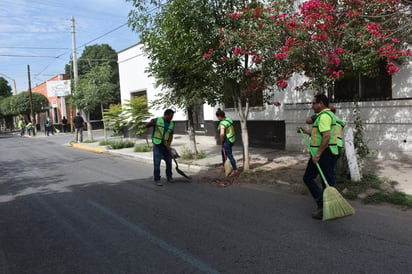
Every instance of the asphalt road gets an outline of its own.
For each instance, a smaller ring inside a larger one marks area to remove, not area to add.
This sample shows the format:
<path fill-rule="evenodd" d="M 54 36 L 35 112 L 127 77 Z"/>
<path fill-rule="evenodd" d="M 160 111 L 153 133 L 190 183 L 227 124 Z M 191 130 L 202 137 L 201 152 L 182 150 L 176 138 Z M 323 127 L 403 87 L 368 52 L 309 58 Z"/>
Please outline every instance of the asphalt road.
<path fill-rule="evenodd" d="M 310 197 L 285 192 L 269 186 L 259 185 L 235 185 L 225 188 L 216 188 L 207 184 L 178 182 L 160 187 L 155 186 L 152 181 L 152 166 L 134 160 L 76 149 L 64 145 L 71 136 L 58 136 L 27 138 L 2 135 L 0 141 L 0 273 L 246 273 L 412 273 L 412 213 L 388 206 L 367 206 L 353 203 L 358 213 L 352 217 L 330 222 L 322 222 L 309 218 L 315 204 Z"/>

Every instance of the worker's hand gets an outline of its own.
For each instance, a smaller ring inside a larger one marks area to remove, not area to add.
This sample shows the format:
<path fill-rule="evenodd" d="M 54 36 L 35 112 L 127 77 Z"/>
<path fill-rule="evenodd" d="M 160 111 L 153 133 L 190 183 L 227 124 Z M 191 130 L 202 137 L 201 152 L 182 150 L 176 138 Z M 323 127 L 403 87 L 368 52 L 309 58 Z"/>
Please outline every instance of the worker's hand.
<path fill-rule="evenodd" d="M 312 157 L 312 160 L 314 164 L 318 163 L 320 158 L 320 156 L 316 155 Z"/>

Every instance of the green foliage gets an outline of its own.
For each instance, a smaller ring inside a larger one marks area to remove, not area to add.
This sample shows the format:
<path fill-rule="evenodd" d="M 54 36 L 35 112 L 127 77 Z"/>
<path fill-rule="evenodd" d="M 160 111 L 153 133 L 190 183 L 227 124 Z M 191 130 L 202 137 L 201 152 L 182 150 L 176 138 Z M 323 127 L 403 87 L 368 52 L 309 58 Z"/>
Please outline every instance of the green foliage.
<path fill-rule="evenodd" d="M 103 112 L 103 120 L 107 129 L 113 130 L 115 136 L 121 136 L 122 134 L 122 129 L 125 124 L 125 122 L 122 118 L 122 114 L 123 110 L 121 104 L 110 104 L 109 109 Z"/>
<path fill-rule="evenodd" d="M 113 84 L 111 99 L 110 103 L 120 103 L 120 97 L 119 76 L 117 60 L 117 55 L 116 51 L 107 44 L 95 44 L 97 45 L 86 46 L 84 50 L 77 63 L 78 67 L 78 75 L 79 79 L 81 79 L 96 67 L 104 65 L 108 65 L 110 68 L 109 82 Z M 72 75 L 71 71 L 73 71 L 70 64 L 65 66 L 65 70 L 67 75 Z"/>
<path fill-rule="evenodd" d="M 109 145 L 109 141 L 107 140 L 103 140 L 99 142 L 100 147 L 101 146 L 105 146 Z"/>
<path fill-rule="evenodd" d="M 109 149 L 120 149 L 133 147 L 135 146 L 135 142 L 131 141 L 108 141 L 108 143 L 107 144 Z"/>
<path fill-rule="evenodd" d="M 136 145 L 134 149 L 134 152 L 148 152 L 152 151 L 153 147 L 152 149 L 152 146 L 142 145 Z"/>
<path fill-rule="evenodd" d="M 122 120 L 126 126 L 138 136 L 146 132 L 145 124 L 144 122 L 150 117 L 149 108 L 147 102 L 146 96 L 139 96 L 133 98 L 129 101 L 123 105 L 123 109 Z"/>
<path fill-rule="evenodd" d="M 373 195 L 369 196 L 363 200 L 366 203 L 373 203 L 375 204 L 384 202 L 393 204 L 405 206 L 409 208 L 412 208 L 412 196 L 404 193 L 395 191 L 396 192 L 390 193 L 385 193 L 379 192 Z"/>
<path fill-rule="evenodd" d="M 78 88 L 75 94 L 73 94 L 73 101 L 76 106 L 80 109 L 84 110 L 88 112 L 92 111 L 102 104 L 108 104 L 114 101 L 114 93 L 119 92 L 115 90 L 116 86 L 111 81 L 111 68 L 108 63 L 103 63 L 102 65 L 96 66 L 91 68 L 83 77 L 79 79 Z"/>
<path fill-rule="evenodd" d="M 370 155 L 370 150 L 365 139 L 363 125 L 360 113 L 359 103 L 357 99 L 355 97 L 354 103 L 354 107 L 353 111 L 355 128 L 354 131 L 354 144 L 360 163 L 369 153 Z"/>
<path fill-rule="evenodd" d="M 30 103 L 30 96 L 29 92 L 23 92 L 13 96 L 7 97 L 1 100 L 0 107 L 0 113 L 5 116 L 16 116 L 20 114 L 29 116 L 31 114 Z M 49 103 L 47 97 L 39 93 L 32 93 L 33 113 L 40 113 L 44 111 L 42 106 L 48 106 Z"/>
<path fill-rule="evenodd" d="M 87 143 L 92 143 L 97 142 L 97 141 L 93 139 L 89 139 L 82 142 Z"/>
<path fill-rule="evenodd" d="M 5 78 L 1 77 L 0 78 L 0 97 L 8 97 L 12 96 L 12 89 L 9 85 L 7 80 Z"/>
<path fill-rule="evenodd" d="M 191 152 L 191 151 L 188 147 L 184 146 L 182 149 L 181 154 L 181 156 L 180 154 L 182 160 L 197 160 L 206 158 L 206 154 L 203 152 L 195 153 Z"/>

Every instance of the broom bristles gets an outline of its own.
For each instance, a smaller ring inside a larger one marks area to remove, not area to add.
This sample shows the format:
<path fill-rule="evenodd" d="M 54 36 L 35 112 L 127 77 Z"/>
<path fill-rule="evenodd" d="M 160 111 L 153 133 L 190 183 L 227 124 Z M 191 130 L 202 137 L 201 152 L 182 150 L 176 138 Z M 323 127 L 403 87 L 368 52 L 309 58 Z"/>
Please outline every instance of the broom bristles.
<path fill-rule="evenodd" d="M 229 159 L 227 159 L 224 164 L 225 171 L 225 175 L 226 177 L 230 174 L 232 170 L 232 166 Z"/>
<path fill-rule="evenodd" d="M 341 218 L 355 214 L 355 209 L 348 203 L 338 191 L 337 189 L 331 186 L 327 186 L 323 193 L 323 221 L 329 220 L 333 220 L 339 218 Z"/>

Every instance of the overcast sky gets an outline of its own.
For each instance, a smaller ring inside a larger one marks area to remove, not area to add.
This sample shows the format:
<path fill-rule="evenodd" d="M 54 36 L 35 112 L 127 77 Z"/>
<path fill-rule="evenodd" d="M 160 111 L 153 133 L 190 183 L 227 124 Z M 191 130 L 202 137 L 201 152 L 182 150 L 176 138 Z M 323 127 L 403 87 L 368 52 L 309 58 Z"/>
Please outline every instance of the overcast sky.
<path fill-rule="evenodd" d="M 10 85 L 13 89 L 13 82 L 10 78 L 15 79 L 18 92 L 28 90 L 28 80 L 27 65 L 30 65 L 31 85 L 33 87 L 49 79 L 58 74 L 64 73 L 64 67 L 70 60 L 72 52 L 71 17 L 75 18 L 77 58 L 80 57 L 85 47 L 96 44 L 108 44 L 116 51 L 121 51 L 139 42 L 138 34 L 132 31 L 127 25 L 128 13 L 131 9 L 131 3 L 123 0 L 0 0 L 0 75 L 9 81 Z"/>

